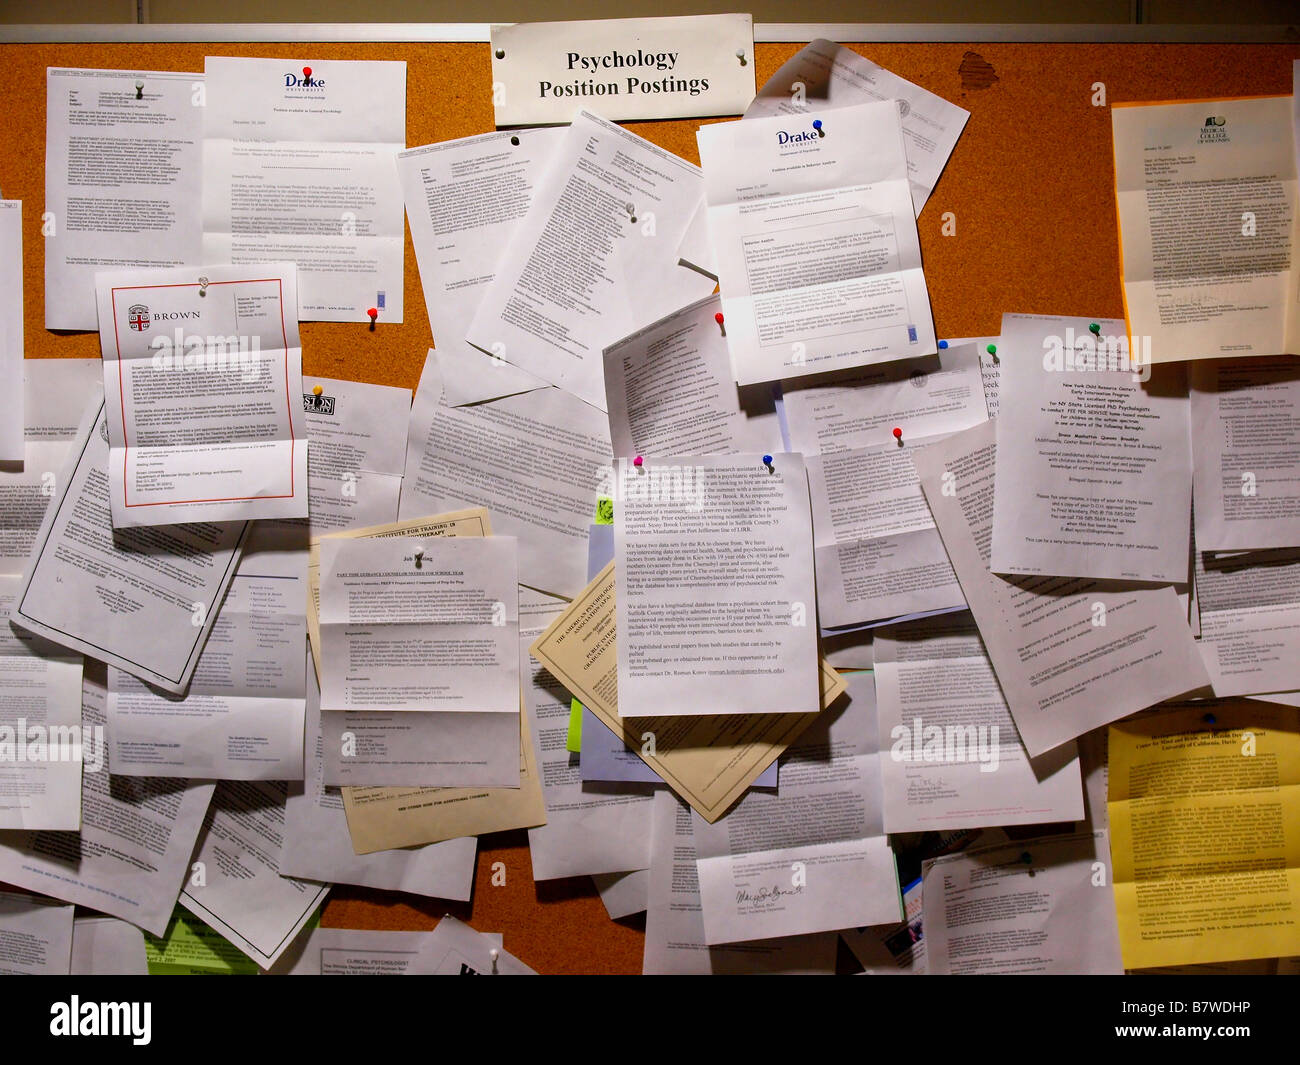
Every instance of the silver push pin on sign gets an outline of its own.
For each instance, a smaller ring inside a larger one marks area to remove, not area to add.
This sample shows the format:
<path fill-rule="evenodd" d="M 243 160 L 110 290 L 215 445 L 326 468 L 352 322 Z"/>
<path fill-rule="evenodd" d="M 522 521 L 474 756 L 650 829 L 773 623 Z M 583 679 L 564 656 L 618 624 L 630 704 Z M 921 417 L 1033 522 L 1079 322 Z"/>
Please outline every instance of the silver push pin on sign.
<path fill-rule="evenodd" d="M 143 95 L 144 83 L 142 79 L 135 82 L 136 96 L 136 100 L 143 100 Z"/>

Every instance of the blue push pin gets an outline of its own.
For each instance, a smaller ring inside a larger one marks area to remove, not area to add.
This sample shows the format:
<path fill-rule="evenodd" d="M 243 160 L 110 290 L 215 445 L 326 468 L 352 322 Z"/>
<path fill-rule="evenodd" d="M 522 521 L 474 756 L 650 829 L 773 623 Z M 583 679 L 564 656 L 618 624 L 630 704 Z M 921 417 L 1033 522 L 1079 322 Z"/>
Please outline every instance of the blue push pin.
<path fill-rule="evenodd" d="M 813 121 L 812 125 L 817 132 L 819 137 L 824 137 L 825 133 L 822 127 L 822 121 L 818 119 Z"/>
<path fill-rule="evenodd" d="M 774 473 L 773 458 L 769 453 L 762 456 L 763 464 L 767 467 L 770 473 Z"/>
<path fill-rule="evenodd" d="M 940 350 L 944 350 L 948 348 L 948 342 L 945 340 L 938 340 L 938 347 Z"/>
<path fill-rule="evenodd" d="M 1203 718 L 1203 721 L 1208 724 L 1212 725 L 1216 723 L 1217 719 L 1215 715 L 1211 713 L 1206 713 Z"/>
<path fill-rule="evenodd" d="M 1030 864 L 1032 861 L 1032 857 L 1030 853 L 1026 851 L 1022 853 L 1020 857 L 1020 861 L 1025 864 Z"/>

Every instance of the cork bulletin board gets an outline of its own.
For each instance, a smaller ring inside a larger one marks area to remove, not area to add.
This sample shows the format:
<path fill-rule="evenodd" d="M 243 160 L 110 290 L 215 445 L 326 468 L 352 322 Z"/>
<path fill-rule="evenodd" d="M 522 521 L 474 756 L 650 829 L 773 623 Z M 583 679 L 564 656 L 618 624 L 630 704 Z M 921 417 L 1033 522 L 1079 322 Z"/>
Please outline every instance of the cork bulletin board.
<path fill-rule="evenodd" d="M 874 62 L 971 111 L 971 117 L 917 225 L 938 337 L 997 334 L 1003 312 L 1123 317 L 1114 195 L 1109 106 L 1094 106 L 1095 83 L 1104 84 L 1106 103 L 1292 93 L 1292 62 L 1300 57 L 1300 44 L 866 43 L 842 40 Z M 0 139 L 0 192 L 23 202 L 25 346 L 27 358 L 100 356 L 95 333 L 50 333 L 44 329 L 43 211 L 47 67 L 202 71 L 207 54 L 315 60 L 404 60 L 407 64 L 407 145 L 416 146 L 490 131 L 494 128 L 488 43 L 162 43 L 0 44 L 0 98 L 7 104 Z M 588 877 L 533 884 L 526 833 L 519 831 L 481 838 L 472 903 L 459 904 L 338 885 L 321 914 L 324 926 L 426 930 L 448 911 L 483 931 L 504 933 L 506 948 L 541 973 L 640 973 L 644 917 L 611 922 Z M 303 373 L 415 389 L 431 335 L 408 229 L 405 256 L 405 324 L 303 323 Z M 697 164 L 696 120 L 627 123 L 634 132 Z M 800 45 L 757 44 L 754 70 L 760 87 Z M 506 864 L 505 886 L 491 885 L 495 862 Z M 954 215 L 955 234 L 942 233 L 946 213 Z"/>

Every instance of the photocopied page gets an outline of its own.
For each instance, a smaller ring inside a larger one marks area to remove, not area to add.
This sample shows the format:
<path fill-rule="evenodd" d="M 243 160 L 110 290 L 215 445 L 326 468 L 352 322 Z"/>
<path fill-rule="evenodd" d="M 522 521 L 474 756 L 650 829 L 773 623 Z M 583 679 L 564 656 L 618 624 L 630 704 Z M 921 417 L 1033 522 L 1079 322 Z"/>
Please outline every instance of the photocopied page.
<path fill-rule="evenodd" d="M 902 891 L 904 918 L 901 923 L 840 930 L 840 936 L 864 968 L 864 973 L 872 975 L 922 975 L 926 973 L 922 904 L 922 880 L 916 879 Z"/>
<path fill-rule="evenodd" d="M 331 710 L 470 711 L 515 714 L 519 707 L 518 610 L 516 547 L 513 537 L 440 537 L 425 540 L 403 537 L 325 537 L 320 542 L 320 624 L 323 655 L 321 680 L 322 706 Z"/>
<path fill-rule="evenodd" d="M 401 190 L 393 160 L 405 148 L 406 62 L 366 62 L 208 56 L 205 61 L 207 100 L 203 112 L 203 261 L 244 265 L 289 260 L 298 265 L 301 288 L 300 314 L 307 321 L 370 322 L 369 310 L 377 310 L 379 322 L 403 322 L 404 231 Z"/>
<path fill-rule="evenodd" d="M 473 506 L 487 507 L 498 534 L 517 537 L 519 544 L 519 576 L 522 583 L 553 595 L 572 596 L 584 586 L 587 527 L 596 508 L 598 485 L 611 460 L 608 420 L 602 412 L 558 389 L 547 388 L 467 407 L 450 407 L 441 382 L 457 370 L 444 368 L 432 349 L 425 362 L 412 410 L 399 518 L 403 520 Z"/>
<path fill-rule="evenodd" d="M 7 623 L 21 580 L 18 576 L 0 575 L 0 830 L 34 829 L 75 832 L 81 827 L 82 765 L 102 770 L 104 752 L 93 736 L 83 736 L 81 715 L 82 657 Z"/>
<path fill-rule="evenodd" d="M 1196 360 L 1189 371 L 1192 422 L 1193 478 L 1197 550 L 1208 552 L 1300 547 L 1300 365 L 1294 357 L 1264 357 L 1248 359 Z"/>
<path fill-rule="evenodd" d="M 807 467 L 813 519 L 819 624 L 824 628 L 835 628 L 917 613 L 964 607 L 965 601 L 919 484 L 912 456 L 932 440 L 908 438 L 902 447 L 898 441 L 808 457 Z"/>
<path fill-rule="evenodd" d="M 698 817 L 694 828 L 706 943 L 714 944 L 827 931 L 897 921 L 902 915 L 894 858 L 880 817 L 883 800 L 873 676 L 866 672 L 847 675 L 849 697 L 824 712 L 784 753 L 778 795 L 750 791 L 723 820 L 711 825 Z"/>
<path fill-rule="evenodd" d="M 109 436 L 103 400 L 99 397 L 87 410 L 39 531 L 10 620 L 63 646 L 106 662 L 176 695 L 185 692 L 237 565 L 248 523 L 203 523 L 114 531 L 109 518 Z M 131 625 L 122 624 L 122 614 L 130 613 Z"/>
<path fill-rule="evenodd" d="M 308 516 L 307 443 L 299 397 L 302 393 L 296 271 L 292 263 L 279 263 L 250 274 L 243 268 L 219 266 L 96 274 L 96 287 L 111 452 L 109 470 L 113 527 Z"/>
<path fill-rule="evenodd" d="M 766 465 L 758 455 L 648 459 L 630 476 L 623 462 L 615 508 L 615 574 L 617 583 L 619 716 L 624 717 L 703 714 L 812 713 L 820 706 L 811 523 L 806 475 L 801 455 L 778 453 Z"/>
<path fill-rule="evenodd" d="M 1122 970 L 1106 832 L 1100 831 L 1019 840 L 965 850 L 923 862 L 923 907 L 928 975 L 1021 974 L 1084 974 L 1119 975 Z"/>
<path fill-rule="evenodd" d="M 679 157 L 586 110 L 579 110 L 535 186 L 532 205 L 500 253 L 496 275 L 486 290 L 465 336 L 471 343 L 603 410 L 606 405 L 602 353 L 605 347 L 712 291 L 712 280 L 677 265 L 677 247 L 703 194 L 700 170 Z"/>
<path fill-rule="evenodd" d="M 934 355 L 879 364 L 842 373 L 784 381 L 783 401 L 790 434 L 791 449 L 807 456 L 899 443 L 892 430 L 901 428 L 904 447 L 913 440 L 961 431 L 988 419 L 981 383 L 980 363 L 973 345 L 950 346 Z"/>
<path fill-rule="evenodd" d="M 592 879 L 610 919 L 615 920 L 645 912 L 648 904 L 649 869 L 619 873 L 595 874 Z"/>
<path fill-rule="evenodd" d="M 604 356 L 607 405 L 614 454 L 622 456 L 660 456 L 689 454 L 762 453 L 784 450 L 771 387 L 763 384 L 740 389 L 733 381 L 726 338 L 717 320 L 722 301 L 712 294 L 605 348 Z"/>
<path fill-rule="evenodd" d="M 898 108 L 891 100 L 838 109 L 704 126 L 697 134 L 705 181 L 709 228 L 717 266 L 735 381 L 744 385 L 934 353 L 937 349 L 920 252 Z"/>
<path fill-rule="evenodd" d="M 695 822 L 690 808 L 668 790 L 656 791 L 653 803 L 652 857 L 650 867 L 643 970 L 644 975 L 687 975 L 775 973 L 832 975 L 835 971 L 836 937 L 832 932 L 722 945 L 707 946 L 696 861 Z"/>
<path fill-rule="evenodd" d="M 282 782 L 242 782 L 222 780 L 218 784 L 205 819 L 190 873 L 177 901 L 246 953 L 264 969 L 273 965 L 325 899 L 332 885 L 295 879 L 281 874 L 277 865 L 284 831 L 286 785 Z"/>
<path fill-rule="evenodd" d="M 324 779 L 331 786 L 519 787 L 521 729 L 516 715 L 462 710 L 447 712 L 322 711 Z M 443 536 L 486 536 L 492 534 L 486 509 L 474 509 L 332 534 L 341 537 L 414 537 L 421 540 Z M 319 607 L 319 540 L 310 547 L 308 574 L 310 593 L 308 628 L 314 655 L 320 654 Z M 521 620 L 543 603 L 563 602 L 522 587 L 519 591 Z"/>
<path fill-rule="evenodd" d="M 23 365 L 26 420 L 23 433 L 28 444 L 57 442 L 67 445 L 75 438 L 84 409 L 102 390 L 102 358 L 26 358 Z"/>
<path fill-rule="evenodd" d="M 422 953 L 429 964 L 429 972 L 435 975 L 538 975 L 535 971 L 501 948 L 501 937 L 480 933 L 452 916 L 444 915 L 423 946 Z"/>
<path fill-rule="evenodd" d="M 547 382 L 502 359 L 469 344 L 465 339 L 476 311 L 495 274 L 503 254 L 533 202 L 538 184 L 568 127 L 502 131 L 411 148 L 397 155 L 397 165 L 435 347 L 451 370 L 443 381 L 450 406 L 476 403 L 545 386 Z"/>
<path fill-rule="evenodd" d="M 633 717 L 619 716 L 617 634 L 614 565 L 611 561 L 533 643 L 529 652 L 608 728 L 621 736 L 626 747 L 636 752 L 656 774 L 708 821 L 717 820 L 750 787 L 799 733 L 818 717 L 816 713 Z M 820 705 L 824 710 L 847 689 L 841 677 L 822 660 L 819 664 Z"/>
<path fill-rule="evenodd" d="M 305 430 L 310 443 L 308 469 L 309 525 L 315 536 L 334 530 L 380 524 L 396 520 L 405 461 L 406 430 L 413 395 L 408 389 L 304 376 L 301 383 Z"/>
<path fill-rule="evenodd" d="M 847 47 L 820 37 L 802 48 L 769 78 L 744 114 L 746 119 L 775 115 L 798 115 L 814 110 L 828 110 L 871 101 L 893 101 L 898 108 L 906 149 L 909 181 L 916 214 L 920 215 L 970 115 L 966 110 L 881 67 Z"/>
<path fill-rule="evenodd" d="M 1130 334 L 1149 339 L 1151 362 L 1300 352 L 1300 273 L 1292 263 L 1297 197 L 1296 156 L 1287 132 L 1292 122 L 1290 96 L 1153 104 L 1114 104 L 1111 111 L 1125 304 Z"/>
<path fill-rule="evenodd" d="M 20 893 L 0 892 L 0 975 L 69 975 L 74 929 L 74 907 Z"/>
<path fill-rule="evenodd" d="M 878 703 L 879 745 L 884 791 L 883 824 L 890 834 L 1080 820 L 1083 816 L 1083 795 L 1075 743 L 1067 742 L 1032 762 L 1027 755 L 971 616 L 964 612 L 877 629 L 874 642 L 876 699 Z"/>
<path fill-rule="evenodd" d="M 1179 367 L 1133 366 L 1122 320 L 1004 314 L 998 351 L 1008 371 L 1001 378 L 1001 414 L 996 420 L 998 444 L 990 568 L 996 573 L 1052 575 L 1185 584 L 1187 580 L 1191 497 L 1190 423 L 1185 372 Z"/>
<path fill-rule="evenodd" d="M 190 867 L 190 860 L 215 786 L 211 783 L 145 778 L 119 778 L 112 781 L 102 762 L 97 770 L 87 765 L 83 777 L 83 815 L 80 835 L 64 832 L 29 832 L 9 834 L 0 844 L 0 881 L 118 917 L 159 936 L 163 935 Z M 102 738 L 105 721 L 106 690 L 102 671 L 96 676 L 87 675 L 83 682 L 82 726 Z"/>
<path fill-rule="evenodd" d="M 323 755 L 325 742 L 321 727 L 320 698 L 314 668 L 307 669 L 306 753 L 307 767 L 305 781 L 288 783 L 278 868 L 281 875 L 327 883 L 350 884 L 440 898 L 470 901 L 478 839 L 470 836 L 414 848 L 389 850 L 363 855 L 355 854 L 349 837 L 343 800 L 339 789 L 325 784 Z M 512 762 L 518 780 L 518 756 Z"/>
<path fill-rule="evenodd" d="M 1293 707 L 1241 699 L 1175 704 L 1110 726 L 1109 820 L 1114 860 L 1114 883 L 1124 964 L 1130 968 L 1300 955 L 1300 730 Z"/>
<path fill-rule="evenodd" d="M 649 787 L 632 785 L 616 791 L 583 784 L 577 757 L 565 749 L 571 701 L 568 691 L 539 663 L 529 659 L 530 675 L 525 679 L 524 694 L 529 707 L 533 731 L 534 757 L 540 768 L 547 818 L 546 825 L 529 829 L 529 848 L 534 880 L 538 881 L 588 874 L 611 873 L 649 867 L 652 792 Z M 527 659 L 527 642 L 521 645 L 521 658 Z"/>
<path fill-rule="evenodd" d="M 366 929 L 361 930 L 315 927 L 307 935 L 294 942 L 269 972 L 278 975 L 315 976 L 334 975 L 355 976 L 366 975 L 427 975 L 433 972 L 434 959 L 427 951 L 433 932 Z"/>
<path fill-rule="evenodd" d="M 440 788 L 394 787 L 384 788 L 344 787 L 342 791 L 352 845 L 358 855 L 395 848 L 417 846 L 462 837 L 533 827 L 547 823 L 539 768 L 534 755 L 527 708 L 521 697 L 521 768 L 516 788 Z"/>
<path fill-rule="evenodd" d="M 1172 587 L 1128 588 L 1094 580 L 1034 577 L 1004 578 L 988 570 L 994 511 L 994 474 L 997 450 L 995 422 L 989 421 L 918 452 L 914 461 L 931 511 L 1028 754 L 1033 758 L 1087 731 L 1151 705 L 1208 686 L 1209 678 L 1189 629 L 1184 608 Z"/>
<path fill-rule="evenodd" d="M 0 200 L 0 397 L 0 462 L 22 462 L 24 458 L 24 428 L 25 423 L 23 377 L 24 347 L 23 277 L 22 254 L 22 205 L 20 201 Z"/>
<path fill-rule="evenodd" d="M 1195 559 L 1200 628 L 1199 648 L 1217 697 L 1296 691 L 1300 686 L 1300 549 L 1213 556 L 1198 552 Z"/>
<path fill-rule="evenodd" d="M 53 216 L 54 229 L 45 238 L 45 329 L 95 331 L 98 327 L 93 276 L 101 270 L 197 265 L 202 261 L 201 184 L 204 75 L 200 73 L 52 68 L 46 70 L 45 212 Z"/>
<path fill-rule="evenodd" d="M 110 666 L 108 679 L 109 769 L 114 775 L 234 780 L 297 780 L 302 778 L 305 658 L 306 553 L 295 545 L 301 530 L 272 531 L 255 525 L 185 696 L 158 691 L 127 672 Z"/>

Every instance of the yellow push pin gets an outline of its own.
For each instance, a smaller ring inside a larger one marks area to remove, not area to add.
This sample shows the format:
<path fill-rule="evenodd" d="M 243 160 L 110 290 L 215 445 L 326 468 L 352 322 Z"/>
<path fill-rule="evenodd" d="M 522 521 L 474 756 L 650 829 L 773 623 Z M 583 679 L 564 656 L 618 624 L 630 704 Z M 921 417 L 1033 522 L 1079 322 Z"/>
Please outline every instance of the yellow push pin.
<path fill-rule="evenodd" d="M 323 393 L 323 386 L 318 384 L 313 387 L 312 391 L 315 396 L 321 396 Z"/>

